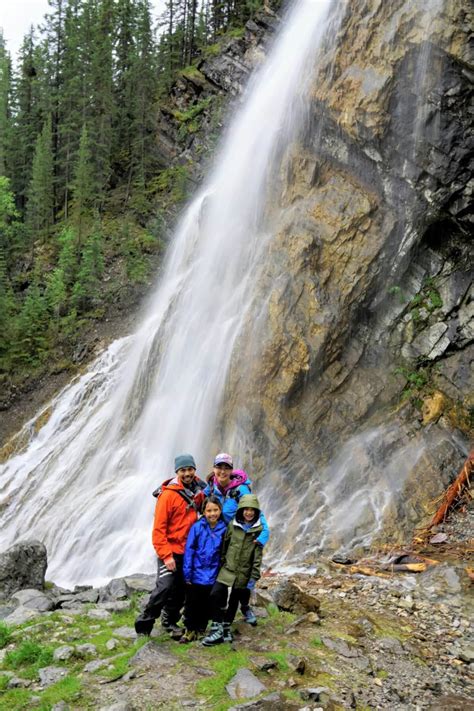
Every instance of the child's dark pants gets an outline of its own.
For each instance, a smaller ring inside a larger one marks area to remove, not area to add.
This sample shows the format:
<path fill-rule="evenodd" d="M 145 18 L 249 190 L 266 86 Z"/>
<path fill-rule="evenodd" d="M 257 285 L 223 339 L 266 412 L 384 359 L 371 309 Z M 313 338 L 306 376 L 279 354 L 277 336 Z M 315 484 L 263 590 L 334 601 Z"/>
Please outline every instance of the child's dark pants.
<path fill-rule="evenodd" d="M 216 582 L 213 587 L 211 592 L 210 601 L 211 616 L 213 621 L 218 622 L 225 622 L 232 623 L 235 617 L 240 602 L 244 611 L 249 606 L 250 592 L 247 588 L 238 588 L 232 587 L 229 599 L 228 598 L 229 587 L 220 582 Z"/>
<path fill-rule="evenodd" d="M 184 617 L 185 625 L 188 630 L 195 631 L 205 630 L 210 616 L 210 595 L 213 585 L 186 584 L 186 591 L 185 610 Z"/>

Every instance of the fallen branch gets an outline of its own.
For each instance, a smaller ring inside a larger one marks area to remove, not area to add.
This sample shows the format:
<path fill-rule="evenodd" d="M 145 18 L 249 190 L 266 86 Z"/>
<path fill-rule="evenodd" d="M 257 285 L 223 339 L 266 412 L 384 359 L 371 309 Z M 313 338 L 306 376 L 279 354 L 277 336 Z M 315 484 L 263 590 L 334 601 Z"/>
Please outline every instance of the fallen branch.
<path fill-rule="evenodd" d="M 445 492 L 442 503 L 437 510 L 427 528 L 428 530 L 444 521 L 451 507 L 469 484 L 469 478 L 474 469 L 474 450 L 472 450 L 469 456 L 466 460 L 458 476 Z"/>

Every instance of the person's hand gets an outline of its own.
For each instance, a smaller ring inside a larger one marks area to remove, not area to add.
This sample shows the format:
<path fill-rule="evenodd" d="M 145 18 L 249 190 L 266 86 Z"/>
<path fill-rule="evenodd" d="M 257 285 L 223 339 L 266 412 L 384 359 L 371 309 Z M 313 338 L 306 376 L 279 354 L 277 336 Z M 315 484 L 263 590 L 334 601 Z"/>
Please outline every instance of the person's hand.
<path fill-rule="evenodd" d="M 247 584 L 247 589 L 252 590 L 255 588 L 256 582 L 254 579 L 250 579 L 248 583 Z"/>
<path fill-rule="evenodd" d="M 262 548 L 263 548 L 264 544 L 263 544 L 257 539 L 256 539 L 252 542 L 256 545 Z"/>
<path fill-rule="evenodd" d="M 176 563 L 173 556 L 171 556 L 163 561 L 167 569 L 171 572 L 176 572 Z"/>

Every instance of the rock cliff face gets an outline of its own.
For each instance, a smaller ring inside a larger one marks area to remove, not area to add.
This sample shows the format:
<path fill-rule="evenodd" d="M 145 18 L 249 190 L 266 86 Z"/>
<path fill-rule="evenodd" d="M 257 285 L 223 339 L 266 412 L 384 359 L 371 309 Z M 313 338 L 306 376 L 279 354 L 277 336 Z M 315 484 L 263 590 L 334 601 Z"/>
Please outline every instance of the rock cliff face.
<path fill-rule="evenodd" d="M 429 501 L 438 496 L 465 459 L 472 409 L 472 346 L 474 318 L 470 264 L 472 117 L 468 109 L 472 74 L 466 60 L 470 17 L 465 3 L 454 0 L 430 4 L 370 0 L 348 4 L 333 46 L 327 46 L 314 85 L 310 120 L 304 135 L 282 162 L 275 212 L 279 221 L 260 292 L 266 309 L 254 314 L 243 343 L 256 344 L 250 335 L 258 321 L 262 326 L 260 345 L 246 347 L 234 361 L 225 420 L 256 434 L 247 451 L 260 452 L 246 463 L 264 474 L 260 483 L 268 510 L 286 518 L 285 541 L 296 541 L 295 550 L 368 543 L 374 529 L 404 535 L 425 516 Z M 236 374 L 246 372 L 245 381 Z"/>

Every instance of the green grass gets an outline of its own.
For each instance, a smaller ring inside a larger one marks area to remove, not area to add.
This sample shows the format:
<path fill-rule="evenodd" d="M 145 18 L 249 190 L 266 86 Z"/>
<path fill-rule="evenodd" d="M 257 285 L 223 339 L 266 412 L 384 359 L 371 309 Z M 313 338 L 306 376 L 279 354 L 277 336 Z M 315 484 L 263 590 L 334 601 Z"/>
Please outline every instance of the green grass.
<path fill-rule="evenodd" d="M 44 646 L 35 642 L 27 640 L 21 643 L 17 649 L 7 653 L 5 657 L 4 666 L 10 669 L 16 669 L 33 666 L 38 668 L 47 666 L 53 662 L 53 648 L 50 646 Z"/>
<path fill-rule="evenodd" d="M 214 711 L 222 711 L 230 706 L 235 705 L 235 702 L 231 701 L 225 689 L 226 684 L 228 683 L 240 668 L 249 666 L 249 658 L 248 653 L 241 651 L 234 651 L 225 645 L 203 650 L 203 654 L 211 663 L 211 668 L 217 674 L 213 677 L 207 678 L 200 681 L 196 684 L 196 693 L 201 696 L 205 697 L 207 705 L 211 704 Z"/>
<path fill-rule="evenodd" d="M 11 638 L 11 631 L 8 625 L 2 621 L 0 621 L 0 649 L 4 648 L 9 642 Z"/>
<path fill-rule="evenodd" d="M 140 638 L 115 660 L 111 661 L 112 667 L 111 669 L 100 669 L 98 673 L 102 676 L 112 679 L 124 674 L 129 670 L 129 661 L 139 649 L 145 645 L 148 641 L 146 638 Z M 116 654 L 116 650 L 111 654 Z"/>
<path fill-rule="evenodd" d="M 315 647 L 319 647 L 323 646 L 323 643 L 320 637 L 315 637 L 311 639 L 311 645 Z"/>
<path fill-rule="evenodd" d="M 25 689 L 13 689 L 6 692 L 0 698 L 0 711 L 17 711 L 26 710 L 32 708 L 30 701 L 30 692 Z"/>

